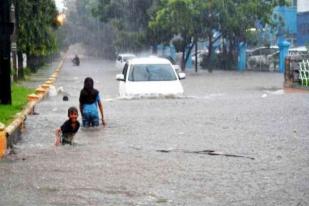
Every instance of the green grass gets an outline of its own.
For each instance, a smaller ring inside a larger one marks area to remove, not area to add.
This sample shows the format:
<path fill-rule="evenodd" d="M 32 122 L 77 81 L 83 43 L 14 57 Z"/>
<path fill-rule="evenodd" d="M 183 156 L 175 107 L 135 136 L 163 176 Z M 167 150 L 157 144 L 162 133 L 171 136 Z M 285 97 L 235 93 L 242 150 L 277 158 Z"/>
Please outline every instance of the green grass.
<path fill-rule="evenodd" d="M 0 103 L 0 122 L 5 123 L 3 124 L 7 125 L 12 121 L 14 120 L 15 114 L 16 114 L 22 111 L 22 109 L 26 106 L 27 102 L 27 98 L 28 94 L 30 94 L 34 92 L 34 89 L 27 88 L 19 85 L 17 84 L 13 84 L 12 89 L 12 104 L 10 105 L 1 105 Z"/>

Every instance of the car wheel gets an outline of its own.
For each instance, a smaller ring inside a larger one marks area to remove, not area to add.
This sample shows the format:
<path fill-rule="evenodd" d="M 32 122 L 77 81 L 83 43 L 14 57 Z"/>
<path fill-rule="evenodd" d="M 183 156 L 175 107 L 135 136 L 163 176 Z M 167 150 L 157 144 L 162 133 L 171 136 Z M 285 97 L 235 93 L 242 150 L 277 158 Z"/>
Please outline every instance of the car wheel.
<path fill-rule="evenodd" d="M 253 60 L 248 62 L 249 67 L 247 67 L 251 69 L 249 70 L 256 70 L 257 68 L 257 62 Z"/>

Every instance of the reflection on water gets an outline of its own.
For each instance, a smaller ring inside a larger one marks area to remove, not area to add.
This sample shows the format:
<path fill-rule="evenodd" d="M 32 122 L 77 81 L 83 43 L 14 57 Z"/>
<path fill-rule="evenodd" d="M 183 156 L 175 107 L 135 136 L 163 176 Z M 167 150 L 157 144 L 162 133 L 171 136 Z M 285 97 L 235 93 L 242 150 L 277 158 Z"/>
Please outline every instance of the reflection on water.
<path fill-rule="evenodd" d="M 103 102 L 108 102 L 120 100 L 126 100 L 151 99 L 189 99 L 212 99 L 217 97 L 221 97 L 225 95 L 224 93 L 212 93 L 214 94 L 210 94 L 202 96 L 197 96 L 189 95 L 191 96 L 181 95 L 143 95 L 127 96 L 112 98 L 107 98 L 103 99 Z"/>

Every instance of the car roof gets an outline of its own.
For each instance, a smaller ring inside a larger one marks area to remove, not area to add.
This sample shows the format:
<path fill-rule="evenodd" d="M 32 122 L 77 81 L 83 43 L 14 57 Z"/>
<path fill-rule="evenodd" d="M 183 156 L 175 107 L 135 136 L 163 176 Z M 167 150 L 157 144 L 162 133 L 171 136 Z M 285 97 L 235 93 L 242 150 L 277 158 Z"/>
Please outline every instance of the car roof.
<path fill-rule="evenodd" d="M 132 53 L 121 53 L 117 55 L 120 56 L 131 56 L 135 57 L 136 55 Z"/>
<path fill-rule="evenodd" d="M 307 50 L 308 49 L 304 46 L 302 46 L 298 47 L 290 48 L 289 51 L 293 51 L 306 52 Z"/>
<path fill-rule="evenodd" d="M 132 64 L 171 64 L 170 61 L 164 58 L 153 56 L 149 57 L 140 57 L 131 59 L 128 61 Z"/>
<path fill-rule="evenodd" d="M 251 52 L 263 49 L 279 49 L 279 47 L 275 45 L 272 45 L 268 47 L 264 46 L 260 47 L 256 47 L 248 49 L 247 48 L 247 52 Z"/>

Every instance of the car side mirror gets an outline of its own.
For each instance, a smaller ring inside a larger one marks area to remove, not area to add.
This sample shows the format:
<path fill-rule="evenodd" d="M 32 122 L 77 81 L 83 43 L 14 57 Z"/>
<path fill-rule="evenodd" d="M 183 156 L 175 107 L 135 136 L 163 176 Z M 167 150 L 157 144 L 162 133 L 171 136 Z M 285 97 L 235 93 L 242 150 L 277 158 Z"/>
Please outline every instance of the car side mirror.
<path fill-rule="evenodd" d="M 124 76 L 123 74 L 117 74 L 116 76 L 116 80 L 119 81 L 125 81 Z"/>
<path fill-rule="evenodd" d="M 181 80 L 186 78 L 186 74 L 181 72 L 179 73 L 178 74 L 180 80 Z"/>

